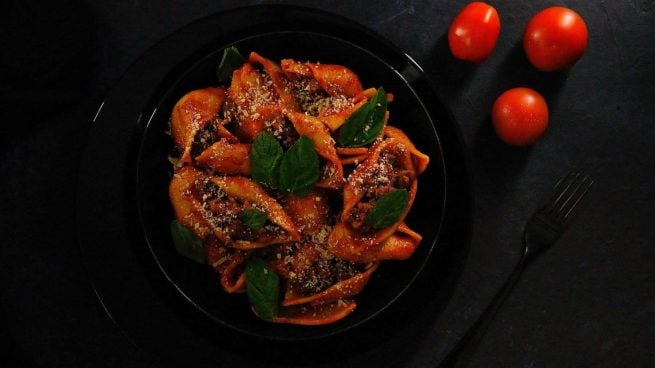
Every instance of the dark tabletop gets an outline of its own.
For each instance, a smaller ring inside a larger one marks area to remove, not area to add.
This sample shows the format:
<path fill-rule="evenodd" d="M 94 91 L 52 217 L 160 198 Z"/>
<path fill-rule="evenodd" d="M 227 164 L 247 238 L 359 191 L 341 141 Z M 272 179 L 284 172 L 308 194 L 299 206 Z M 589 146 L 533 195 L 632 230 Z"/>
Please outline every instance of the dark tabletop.
<path fill-rule="evenodd" d="M 547 6 L 563 4 L 549 1 L 493 2 L 501 16 L 502 30 L 494 55 L 477 67 L 451 58 L 444 36 L 451 21 L 466 1 L 323 1 L 290 2 L 332 11 L 352 19 L 383 35 L 421 64 L 452 111 L 462 135 L 469 166 L 472 199 L 471 250 L 452 297 L 443 313 L 447 318 L 433 317 L 435 346 L 418 345 L 403 361 L 407 367 L 438 363 L 485 306 L 518 261 L 521 231 L 528 216 L 557 180 L 573 168 L 589 173 L 596 181 L 573 226 L 555 246 L 531 264 L 468 361 L 470 367 L 593 367 L 648 366 L 655 364 L 655 170 L 655 4 L 651 1 L 568 1 L 564 3 L 583 15 L 590 33 L 587 53 L 568 73 L 548 74 L 531 69 L 520 46 L 522 30 L 531 16 Z M 3 3 L 0 19 L 2 45 L 0 87 L 1 198 L 0 299 L 0 361 L 12 366 L 76 367 L 155 366 L 148 353 L 134 348 L 111 322 L 97 300 L 82 262 L 75 232 L 75 202 L 78 171 L 92 117 L 106 92 L 132 63 L 154 43 L 188 23 L 221 10 L 261 2 L 255 1 L 131 1 L 62 1 L 55 5 L 33 1 Z M 489 112 L 494 99 L 506 89 L 524 85 L 544 93 L 550 108 L 550 124 L 544 137 L 530 149 L 519 149 L 501 144 L 490 125 Z"/>

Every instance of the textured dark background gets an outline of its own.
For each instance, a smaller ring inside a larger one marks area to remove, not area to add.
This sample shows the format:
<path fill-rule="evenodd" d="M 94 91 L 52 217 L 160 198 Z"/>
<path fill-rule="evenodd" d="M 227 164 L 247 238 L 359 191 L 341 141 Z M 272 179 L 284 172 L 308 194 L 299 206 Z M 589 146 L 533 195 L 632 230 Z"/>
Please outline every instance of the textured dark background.
<path fill-rule="evenodd" d="M 518 257 L 520 232 L 527 217 L 556 180 L 573 168 L 583 169 L 597 181 L 574 225 L 558 244 L 531 265 L 468 362 L 471 367 L 580 367 L 654 366 L 655 362 L 655 153 L 655 1 L 567 1 L 493 2 L 501 15 L 502 31 L 493 57 L 477 67 L 451 59 L 444 36 L 452 19 L 466 1 L 300 1 L 290 2 L 332 11 L 357 21 L 377 31 L 417 60 L 435 83 L 457 119 L 469 159 L 474 203 L 471 253 L 455 293 L 444 314 L 452 317 L 437 322 L 439 344 L 414 348 L 414 355 L 403 357 L 408 366 L 420 367 L 437 362 L 485 305 L 512 268 Z M 256 1 L 134 1 L 3 2 L 0 6 L 0 150 L 1 154 L 0 297 L 0 362 L 3 366 L 102 367 L 151 366 L 149 354 L 131 347 L 105 315 L 92 290 L 81 261 L 75 234 L 74 207 L 78 169 L 91 119 L 104 94 L 139 55 L 169 33 L 205 15 Z M 519 45 L 523 28 L 533 14 L 550 5 L 566 5 L 578 11 L 586 21 L 590 34 L 588 50 L 576 66 L 564 74 L 542 74 L 529 66 Z M 547 134 L 529 150 L 503 146 L 491 131 L 488 115 L 494 99 L 505 89 L 524 85 L 542 91 L 550 106 L 551 118 Z"/>

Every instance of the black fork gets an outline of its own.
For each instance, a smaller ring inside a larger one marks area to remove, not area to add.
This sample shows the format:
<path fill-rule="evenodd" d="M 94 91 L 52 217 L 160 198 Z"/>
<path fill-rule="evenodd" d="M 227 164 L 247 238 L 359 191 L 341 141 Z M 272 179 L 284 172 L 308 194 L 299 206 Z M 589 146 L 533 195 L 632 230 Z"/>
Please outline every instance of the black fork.
<path fill-rule="evenodd" d="M 579 173 L 570 173 L 555 185 L 555 194 L 542 206 L 532 214 L 525 227 L 522 240 L 523 250 L 520 260 L 502 287 L 493 298 L 491 302 L 454 348 L 441 363 L 441 367 L 454 367 L 458 357 L 462 357 L 467 347 L 473 349 L 484 335 L 488 326 L 513 289 L 521 275 L 526 265 L 536 255 L 554 245 L 566 230 L 570 224 L 578 205 L 590 188 L 594 181 L 587 175 Z"/>

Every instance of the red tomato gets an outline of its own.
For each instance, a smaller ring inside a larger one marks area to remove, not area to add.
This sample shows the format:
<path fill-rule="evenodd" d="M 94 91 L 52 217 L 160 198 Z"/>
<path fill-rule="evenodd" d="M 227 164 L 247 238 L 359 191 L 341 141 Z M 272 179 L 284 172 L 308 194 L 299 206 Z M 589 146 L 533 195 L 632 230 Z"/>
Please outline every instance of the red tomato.
<path fill-rule="evenodd" d="M 500 31 L 500 21 L 499 16 L 495 8 L 483 2 L 472 2 L 465 7 L 454 19 L 449 29 L 448 38 L 450 49 L 453 55 L 460 59 L 475 62 L 481 62 L 488 58 L 494 50 Z"/>
<path fill-rule="evenodd" d="M 536 14 L 528 23 L 523 36 L 523 46 L 527 56 L 532 65 L 542 71 L 557 71 L 565 69 L 576 63 L 584 53 L 588 40 L 588 33 L 586 25 L 581 16 L 573 10 L 563 7 L 550 7 Z"/>
<path fill-rule="evenodd" d="M 493 106 L 492 117 L 492 121 L 497 135 L 506 143 L 517 146 L 527 146 L 533 144 L 544 132 L 548 124 L 549 113 L 545 99 L 537 92 L 529 88 L 513 88 L 500 95 L 496 100 Z"/>

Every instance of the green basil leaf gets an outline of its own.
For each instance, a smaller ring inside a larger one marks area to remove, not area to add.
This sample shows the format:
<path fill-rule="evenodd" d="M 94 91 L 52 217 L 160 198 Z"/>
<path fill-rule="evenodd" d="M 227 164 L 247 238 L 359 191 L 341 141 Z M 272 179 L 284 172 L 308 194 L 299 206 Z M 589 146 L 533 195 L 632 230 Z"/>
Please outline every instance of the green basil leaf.
<path fill-rule="evenodd" d="M 245 59 L 240 53 L 236 47 L 232 46 L 223 50 L 223 55 L 216 73 L 220 83 L 225 84 L 229 83 L 231 79 L 233 71 L 243 65 L 245 61 Z"/>
<path fill-rule="evenodd" d="M 257 136 L 254 141 L 251 149 L 250 156 L 251 174 L 253 179 L 262 184 L 270 188 L 277 188 L 278 169 L 283 153 L 282 147 L 276 139 L 269 133 L 265 132 L 261 132 Z"/>
<path fill-rule="evenodd" d="M 206 263 L 205 258 L 205 250 L 201 239 L 197 237 L 194 233 L 175 220 L 171 222 L 170 228 L 173 241 L 177 252 L 181 255 L 202 264 Z"/>
<path fill-rule="evenodd" d="M 251 208 L 243 211 L 239 215 L 239 219 L 247 226 L 251 229 L 255 230 L 259 229 L 265 225 L 267 221 L 267 217 L 266 213 L 262 211 L 255 208 Z"/>
<path fill-rule="evenodd" d="M 279 305 L 279 277 L 264 261 L 258 258 L 253 258 L 246 265 L 247 292 L 249 300 L 256 314 L 262 319 L 269 320 L 277 316 Z"/>
<path fill-rule="evenodd" d="M 398 189 L 390 192 L 378 198 L 366 219 L 365 223 L 375 229 L 381 229 L 392 225 L 400 219 L 406 208 L 408 200 L 408 193 L 406 189 Z"/>
<path fill-rule="evenodd" d="M 339 136 L 339 142 L 342 147 L 360 147 L 371 143 L 381 134 L 384 125 L 387 108 L 386 94 L 384 88 L 380 87 L 372 99 L 351 114 L 340 129 Z"/>
<path fill-rule="evenodd" d="M 279 180 L 280 188 L 286 192 L 294 195 L 303 196 L 307 195 L 311 190 L 319 179 L 320 175 L 319 162 L 318 156 L 312 142 L 309 138 L 302 135 L 285 154 L 281 160 L 279 172 Z"/>

